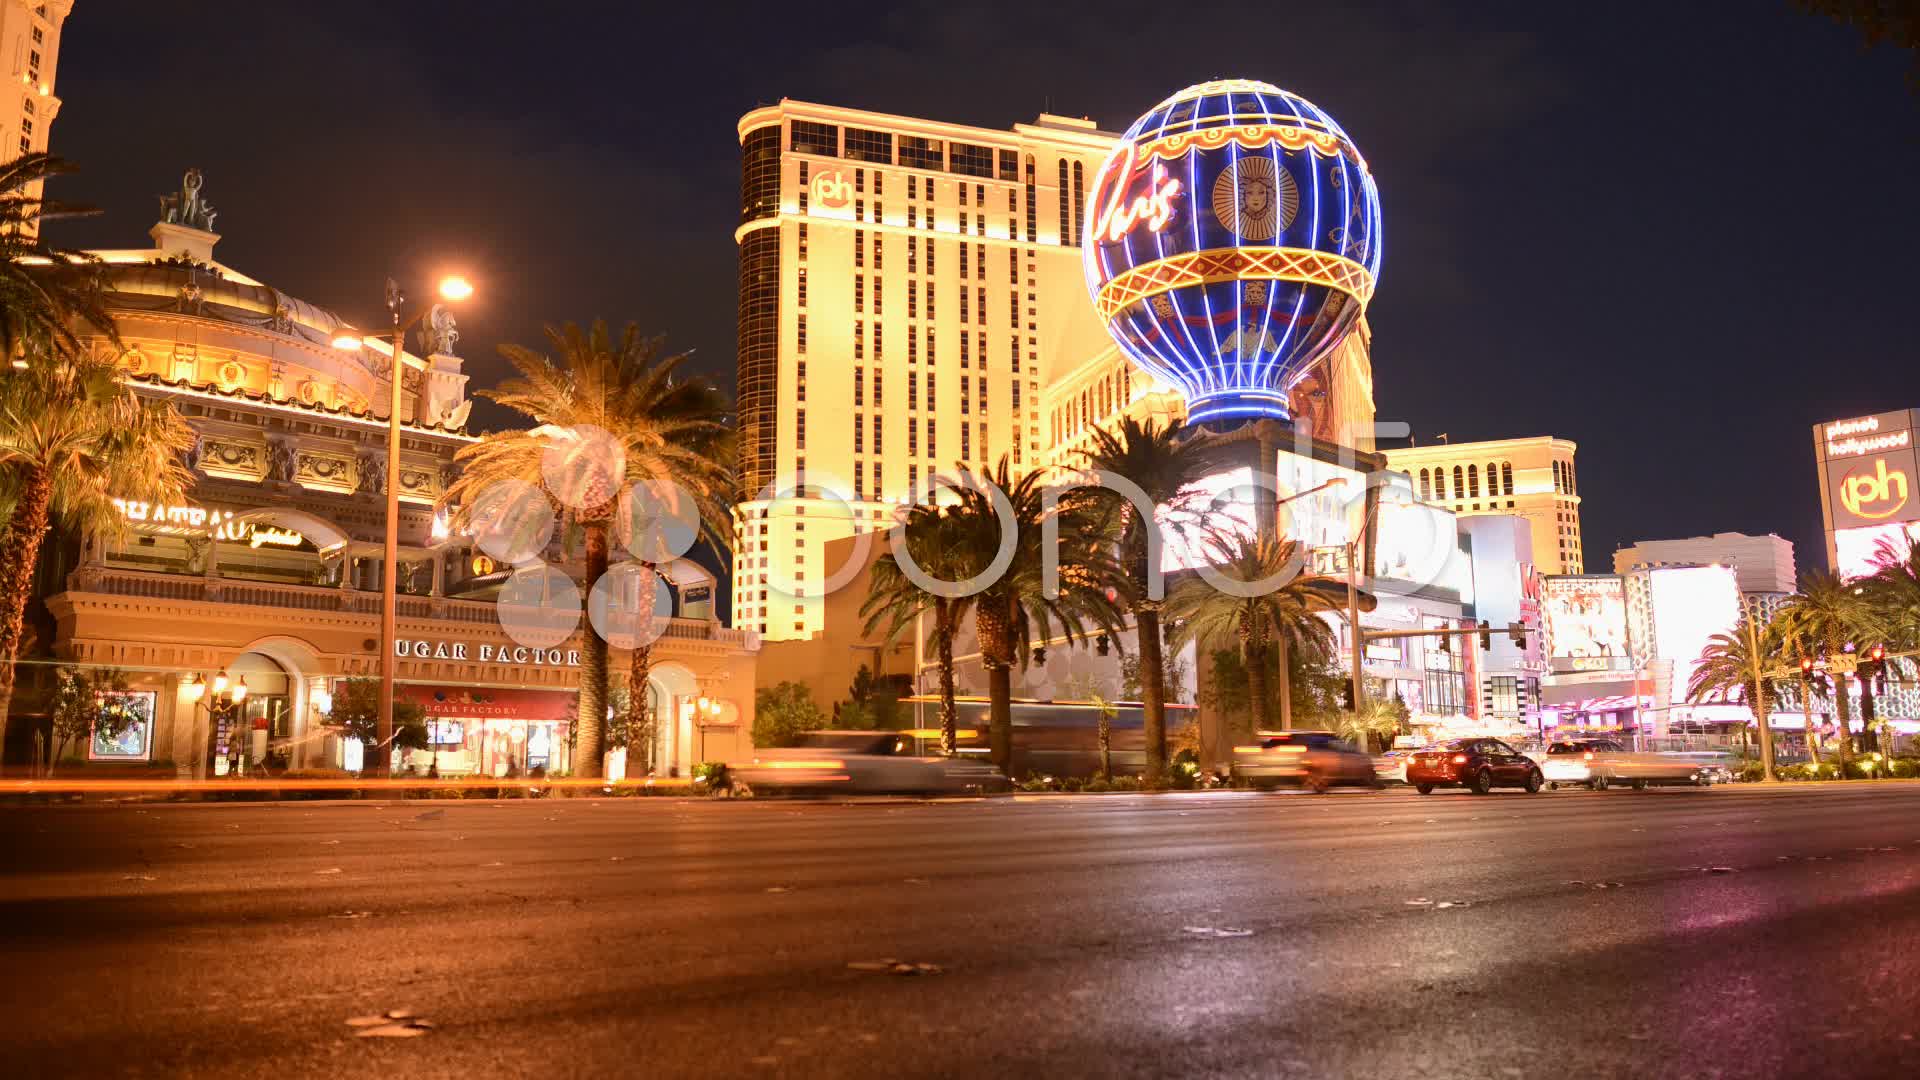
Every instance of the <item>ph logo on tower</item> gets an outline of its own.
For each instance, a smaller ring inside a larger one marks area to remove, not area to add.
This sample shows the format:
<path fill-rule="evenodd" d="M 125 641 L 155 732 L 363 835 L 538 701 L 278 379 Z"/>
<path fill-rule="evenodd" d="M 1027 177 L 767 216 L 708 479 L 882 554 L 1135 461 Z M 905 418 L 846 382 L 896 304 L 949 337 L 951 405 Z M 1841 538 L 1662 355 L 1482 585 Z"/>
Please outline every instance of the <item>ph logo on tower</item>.
<path fill-rule="evenodd" d="M 1864 463 L 1849 470 L 1840 478 L 1838 495 L 1842 506 L 1850 513 L 1861 518 L 1877 520 L 1892 517 L 1906 507 L 1910 494 L 1910 483 L 1906 470 L 1889 468 L 1885 457 L 1873 460 L 1873 469 L 1868 471 Z"/>

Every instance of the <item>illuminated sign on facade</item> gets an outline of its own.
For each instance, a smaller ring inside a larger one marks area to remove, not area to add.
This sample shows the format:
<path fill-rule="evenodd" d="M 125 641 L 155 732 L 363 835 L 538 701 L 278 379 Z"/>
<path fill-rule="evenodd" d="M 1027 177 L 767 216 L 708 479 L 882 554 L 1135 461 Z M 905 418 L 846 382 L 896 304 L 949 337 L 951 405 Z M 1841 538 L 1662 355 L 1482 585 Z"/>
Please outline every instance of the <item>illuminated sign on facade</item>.
<path fill-rule="evenodd" d="M 474 660 L 483 663 L 580 666 L 580 652 L 574 649 L 531 648 L 504 642 L 474 644 L 461 641 L 433 641 L 426 639 L 397 639 L 394 644 L 396 656 L 401 658 L 463 661 Z"/>
<path fill-rule="evenodd" d="M 1910 532 L 1901 526 L 1920 521 L 1920 447 L 1916 446 L 1915 435 L 1920 429 L 1920 410 L 1899 410 L 1814 425 L 1813 432 L 1830 566 L 1847 579 L 1871 573 L 1878 563 L 1882 542 L 1904 554 Z"/>
<path fill-rule="evenodd" d="M 255 549 L 265 546 L 296 548 L 306 543 L 308 539 L 298 531 L 256 522 L 234 520 L 238 512 L 179 504 L 173 505 L 117 499 L 113 503 L 124 519 L 134 525 L 165 531 L 200 533 L 209 531 L 214 539 L 223 542 L 245 544 Z"/>
<path fill-rule="evenodd" d="M 1546 577 L 1542 585 L 1542 607 L 1552 671 L 1590 671 L 1623 670 L 1630 666 L 1624 580 L 1611 574 Z"/>
<path fill-rule="evenodd" d="M 812 202 L 830 208 L 840 208 L 849 205 L 853 196 L 853 185 L 844 170 L 830 168 L 817 171 L 810 182 L 810 194 Z"/>

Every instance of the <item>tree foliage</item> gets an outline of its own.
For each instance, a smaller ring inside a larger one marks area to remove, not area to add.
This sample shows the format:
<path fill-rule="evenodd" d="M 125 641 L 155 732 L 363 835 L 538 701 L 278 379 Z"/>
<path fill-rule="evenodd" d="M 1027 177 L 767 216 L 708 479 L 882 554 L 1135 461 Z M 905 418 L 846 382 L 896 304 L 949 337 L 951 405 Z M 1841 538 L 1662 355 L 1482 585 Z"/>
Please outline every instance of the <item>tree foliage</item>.
<path fill-rule="evenodd" d="M 381 687 L 380 680 L 368 677 L 354 677 L 339 681 L 334 688 L 330 709 L 325 715 L 329 726 L 371 748 L 377 745 Z M 393 704 L 394 748 L 420 750 L 429 746 L 424 709 L 418 704 L 395 695 Z M 366 760 L 370 763 L 375 759 L 370 755 Z"/>
<path fill-rule="evenodd" d="M 806 732 L 824 729 L 827 725 L 827 718 L 815 704 L 806 685 L 796 681 L 784 681 L 775 685 L 759 687 L 756 693 L 752 738 L 756 747 L 781 747 L 795 745 Z"/>

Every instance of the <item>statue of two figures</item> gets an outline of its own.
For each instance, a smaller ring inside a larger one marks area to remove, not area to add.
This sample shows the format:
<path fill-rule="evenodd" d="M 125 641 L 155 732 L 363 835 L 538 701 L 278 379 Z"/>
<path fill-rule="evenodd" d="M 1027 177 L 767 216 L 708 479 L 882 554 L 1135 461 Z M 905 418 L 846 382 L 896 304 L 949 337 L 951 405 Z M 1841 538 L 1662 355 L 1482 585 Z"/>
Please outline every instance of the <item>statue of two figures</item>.
<path fill-rule="evenodd" d="M 185 172 L 180 192 L 160 197 L 164 223 L 212 232 L 218 213 L 202 195 L 204 180 L 203 175 L 196 167 Z"/>

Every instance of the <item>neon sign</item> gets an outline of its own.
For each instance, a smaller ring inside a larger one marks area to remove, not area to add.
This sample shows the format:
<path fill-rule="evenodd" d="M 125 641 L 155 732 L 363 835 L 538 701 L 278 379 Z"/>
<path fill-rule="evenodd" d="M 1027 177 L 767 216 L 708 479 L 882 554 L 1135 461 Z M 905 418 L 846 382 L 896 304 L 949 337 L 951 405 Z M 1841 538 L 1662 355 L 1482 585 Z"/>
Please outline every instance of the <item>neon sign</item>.
<path fill-rule="evenodd" d="M 832 208 L 846 207 L 852 200 L 853 187 L 842 169 L 826 169 L 815 174 L 809 184 L 811 199 L 820 205 Z"/>
<path fill-rule="evenodd" d="M 1910 495 L 1908 475 L 1902 470 L 1889 471 L 1885 457 L 1874 460 L 1875 472 L 1863 475 L 1858 470 L 1850 471 L 1841 479 L 1839 496 L 1842 506 L 1850 513 L 1864 519 L 1875 520 L 1891 517 L 1906 506 Z"/>
<path fill-rule="evenodd" d="M 1138 149 L 1130 144 L 1119 167 L 1110 173 L 1116 178 L 1106 203 L 1100 210 L 1095 225 L 1095 235 L 1110 243 L 1117 243 L 1144 219 L 1150 232 L 1159 233 L 1170 222 L 1173 214 L 1173 200 L 1182 194 L 1183 187 L 1180 181 L 1170 176 L 1164 164 L 1156 162 L 1151 169 L 1141 174 L 1149 178 L 1146 191 L 1128 199 L 1127 190 L 1134 182 L 1133 164 Z"/>
<path fill-rule="evenodd" d="M 114 499 L 113 503 L 123 519 L 133 524 L 180 531 L 210 531 L 213 539 L 221 542 L 246 544 L 253 549 L 268 546 L 296 548 L 306 543 L 306 537 L 298 531 L 246 521 L 236 521 L 234 511 L 120 499 Z"/>

